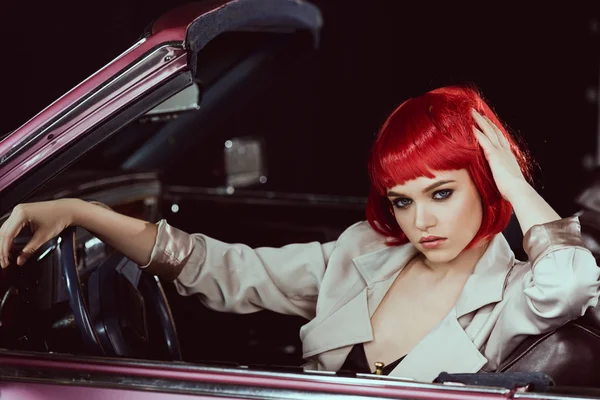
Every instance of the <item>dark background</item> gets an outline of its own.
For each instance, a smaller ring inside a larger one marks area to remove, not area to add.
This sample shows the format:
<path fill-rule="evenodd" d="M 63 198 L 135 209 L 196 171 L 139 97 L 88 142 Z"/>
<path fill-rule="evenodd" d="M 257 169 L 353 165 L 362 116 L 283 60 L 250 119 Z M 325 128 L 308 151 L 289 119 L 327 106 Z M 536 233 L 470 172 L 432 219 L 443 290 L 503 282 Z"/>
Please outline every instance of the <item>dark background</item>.
<path fill-rule="evenodd" d="M 573 200 L 586 181 L 590 164 L 595 165 L 598 116 L 598 90 L 600 35 L 600 10 L 591 4 L 569 7 L 519 9 L 477 8 L 441 8 L 437 5 L 409 6 L 400 1 L 320 1 L 313 1 L 322 9 L 325 23 L 320 51 L 306 67 L 305 75 L 295 88 L 284 94 L 305 106 L 297 113 L 288 113 L 278 129 L 300 129 L 311 147 L 307 150 L 306 165 L 298 165 L 290 176 L 286 190 L 363 195 L 367 193 L 366 159 L 374 134 L 390 112 L 407 98 L 442 85 L 469 82 L 477 84 L 502 119 L 525 139 L 541 168 L 536 178 L 536 186 L 561 214 L 575 212 Z M 130 46 L 153 19 L 183 1 L 111 0 L 97 3 L 72 1 L 51 3 L 5 2 L 0 6 L 3 43 L 1 70 L 3 102 L 0 132 L 11 131 Z M 260 107 L 276 119 L 282 102 L 276 96 L 261 98 Z M 280 151 L 293 151 L 293 142 L 289 144 Z"/>

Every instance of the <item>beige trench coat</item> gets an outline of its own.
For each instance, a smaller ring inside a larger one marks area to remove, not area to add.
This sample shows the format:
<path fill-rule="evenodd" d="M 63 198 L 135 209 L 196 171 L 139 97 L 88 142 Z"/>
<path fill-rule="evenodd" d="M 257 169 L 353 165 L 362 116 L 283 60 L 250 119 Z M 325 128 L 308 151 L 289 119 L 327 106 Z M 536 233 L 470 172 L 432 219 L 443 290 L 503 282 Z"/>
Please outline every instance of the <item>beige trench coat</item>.
<path fill-rule="evenodd" d="M 349 227 L 335 242 L 294 244 L 278 248 L 253 248 L 240 244 L 227 244 L 201 234 L 190 235 L 171 226 L 163 220 L 158 223 L 158 236 L 148 265 L 141 267 L 173 281 L 181 295 L 198 295 L 204 304 L 214 310 L 248 314 L 263 309 L 305 317 L 309 321 L 300 331 L 306 368 L 336 371 L 341 367 L 353 345 L 374 340 L 370 319 L 395 279 L 417 250 L 410 244 L 392 247 L 385 245 L 386 238 L 377 233 L 364 221 Z M 530 228 L 522 241 L 530 262 L 517 261 L 502 233 L 495 236 L 467 281 L 453 309 L 393 370 L 389 375 L 431 382 L 440 372 L 471 373 L 481 370 L 493 371 L 525 337 L 550 331 L 581 315 L 598 301 L 600 271 L 591 253 L 582 244 L 578 217 L 573 217 Z"/>

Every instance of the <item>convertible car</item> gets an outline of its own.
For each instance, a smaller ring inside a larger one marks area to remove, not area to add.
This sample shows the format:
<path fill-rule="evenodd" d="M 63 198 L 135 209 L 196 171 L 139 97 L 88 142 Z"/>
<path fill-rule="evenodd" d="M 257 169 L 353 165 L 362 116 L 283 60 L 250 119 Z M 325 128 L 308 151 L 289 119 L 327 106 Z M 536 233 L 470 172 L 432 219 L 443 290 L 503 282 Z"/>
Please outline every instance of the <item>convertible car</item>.
<path fill-rule="evenodd" d="M 291 242 L 332 241 L 349 225 L 364 218 L 365 197 L 314 191 L 298 192 L 299 168 L 312 168 L 307 162 L 312 145 L 309 138 L 294 133 L 311 127 L 296 115 L 293 120 L 301 129 L 287 130 L 292 110 L 302 113 L 298 93 L 307 90 L 304 73 L 320 43 L 322 16 L 316 5 L 300 0 L 220 0 L 186 4 L 154 21 L 137 43 L 16 130 L 3 136 L 0 145 L 0 224 L 18 203 L 70 197 L 82 198 L 153 223 L 164 217 L 173 225 L 188 232 L 203 232 L 226 242 L 242 242 L 252 246 L 280 246 Z M 527 337 L 497 373 L 443 374 L 433 384 L 374 374 L 303 371 L 298 329 L 306 321 L 265 311 L 248 315 L 221 314 L 204 308 L 198 298 L 178 296 L 171 284 L 139 270 L 136 265 L 81 228 L 71 228 L 44 245 L 23 267 L 10 266 L 0 273 L 0 399 L 74 398 L 185 399 L 183 398 L 278 399 L 344 398 L 481 399 L 600 398 L 600 307 L 556 331 L 537 337 Z M 585 194 L 581 200 L 587 242 L 595 251 L 595 192 Z M 505 233 L 517 253 L 521 237 L 512 224 Z M 26 243 L 32 233 L 24 230 L 15 241 L 15 252 Z M 280 99 L 271 109 L 260 108 L 264 96 Z"/>

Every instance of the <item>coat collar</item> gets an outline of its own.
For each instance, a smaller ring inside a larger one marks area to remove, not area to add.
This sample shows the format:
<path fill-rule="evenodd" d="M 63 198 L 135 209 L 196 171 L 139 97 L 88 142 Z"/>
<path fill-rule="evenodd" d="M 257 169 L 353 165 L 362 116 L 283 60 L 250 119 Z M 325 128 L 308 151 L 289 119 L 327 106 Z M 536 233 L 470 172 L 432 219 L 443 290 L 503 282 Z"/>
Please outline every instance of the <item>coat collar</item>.
<path fill-rule="evenodd" d="M 466 282 L 462 292 L 457 301 L 455 307 L 457 318 L 472 312 L 488 304 L 499 302 L 503 299 L 504 290 L 506 286 L 508 275 L 515 263 L 515 257 L 508 243 L 502 234 L 497 234 L 490 243 L 486 251 L 477 264 L 473 272 Z"/>
<path fill-rule="evenodd" d="M 334 307 L 323 307 L 324 312 L 302 328 L 301 333 L 305 358 L 317 357 L 321 366 L 328 370 L 338 370 L 354 344 L 367 342 L 373 340 L 372 328 L 370 319 L 397 276 L 412 257 L 417 254 L 416 248 L 410 244 L 393 247 L 381 243 L 362 254 L 352 259 L 356 271 L 344 276 L 343 301 L 335 301 Z M 422 340 L 392 372 L 393 376 L 401 376 L 427 381 L 442 368 L 450 372 L 477 372 L 486 362 L 456 319 L 489 304 L 502 300 L 506 279 L 514 261 L 514 255 L 501 233 L 494 237 L 466 283 L 453 310 Z M 434 359 L 439 360 L 442 353 L 445 360 L 453 360 L 453 365 L 443 366 L 430 361 Z"/>
<path fill-rule="evenodd" d="M 487 359 L 482 355 L 458 322 L 455 310 L 451 310 L 449 314 L 417 344 L 403 360 L 390 372 L 390 376 L 409 378 L 430 383 L 442 372 L 457 373 L 474 373 L 478 371 L 487 363 Z"/>
<path fill-rule="evenodd" d="M 502 234 L 497 234 L 492 239 L 485 252 L 476 265 L 473 272 L 468 279 L 455 306 L 458 318 L 491 303 L 498 302 L 502 300 L 507 276 L 515 261 L 515 257 L 508 243 Z M 369 288 L 376 283 L 397 275 L 412 258 L 417 254 L 417 250 L 411 243 L 401 246 L 391 247 L 383 245 L 377 249 L 354 258 L 353 262 Z"/>

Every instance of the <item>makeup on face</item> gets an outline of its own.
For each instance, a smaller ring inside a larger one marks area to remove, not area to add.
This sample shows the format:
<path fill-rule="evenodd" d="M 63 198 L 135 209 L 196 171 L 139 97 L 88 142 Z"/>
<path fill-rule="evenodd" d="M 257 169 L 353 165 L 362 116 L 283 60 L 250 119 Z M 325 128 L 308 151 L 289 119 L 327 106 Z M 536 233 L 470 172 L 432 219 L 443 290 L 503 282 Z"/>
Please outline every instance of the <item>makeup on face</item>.
<path fill-rule="evenodd" d="M 454 171 L 436 171 L 433 178 L 421 177 L 390 188 L 387 194 L 389 200 L 393 207 L 395 217 L 397 222 L 409 241 L 429 259 L 434 262 L 447 262 L 457 257 L 473 239 L 481 226 L 482 214 L 481 200 L 476 188 L 467 171 L 463 169 Z"/>

